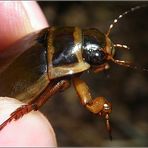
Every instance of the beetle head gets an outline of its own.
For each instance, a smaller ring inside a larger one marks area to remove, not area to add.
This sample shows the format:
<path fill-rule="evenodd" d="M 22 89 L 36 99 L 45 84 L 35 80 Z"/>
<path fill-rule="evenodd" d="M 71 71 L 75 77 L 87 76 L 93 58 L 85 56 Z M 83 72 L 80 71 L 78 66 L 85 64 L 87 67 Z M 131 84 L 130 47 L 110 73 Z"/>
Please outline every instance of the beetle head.
<path fill-rule="evenodd" d="M 89 28 L 91 29 L 84 29 L 83 32 L 83 57 L 85 61 L 91 65 L 91 69 L 95 72 L 101 71 L 109 68 L 108 64 L 106 64 L 109 60 L 113 61 L 115 63 L 120 64 L 118 65 L 130 66 L 128 62 L 116 60 L 114 58 L 115 52 L 115 48 L 118 47 L 122 47 L 126 49 L 128 49 L 129 48 L 125 45 L 117 44 L 113 44 L 107 35 L 104 34 L 98 30 L 93 28 Z"/>

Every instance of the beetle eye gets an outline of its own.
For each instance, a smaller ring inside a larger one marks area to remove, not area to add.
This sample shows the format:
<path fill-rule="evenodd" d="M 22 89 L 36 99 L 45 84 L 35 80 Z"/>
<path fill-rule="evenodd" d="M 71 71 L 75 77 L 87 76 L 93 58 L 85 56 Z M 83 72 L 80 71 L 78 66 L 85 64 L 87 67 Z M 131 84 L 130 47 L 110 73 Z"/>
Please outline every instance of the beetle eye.
<path fill-rule="evenodd" d="M 106 58 L 106 53 L 105 55 L 104 51 L 98 49 L 96 50 L 90 49 L 92 50 L 88 49 L 90 50 L 86 50 L 86 52 L 84 54 L 85 59 L 89 64 L 94 65 L 100 65 L 104 63 Z"/>
<path fill-rule="evenodd" d="M 100 60 L 104 60 L 106 56 L 107 55 L 103 52 L 105 51 L 99 51 L 100 56 Z"/>
<path fill-rule="evenodd" d="M 98 65 L 103 64 L 106 58 L 106 53 L 105 55 L 104 51 L 100 50 L 102 51 L 98 50 L 97 51 L 95 54 L 92 58 L 93 63 L 94 65 Z"/>
<path fill-rule="evenodd" d="M 110 46 L 111 50 L 111 54 L 113 58 L 115 55 L 115 47 L 113 43 L 111 43 L 111 48 Z"/>

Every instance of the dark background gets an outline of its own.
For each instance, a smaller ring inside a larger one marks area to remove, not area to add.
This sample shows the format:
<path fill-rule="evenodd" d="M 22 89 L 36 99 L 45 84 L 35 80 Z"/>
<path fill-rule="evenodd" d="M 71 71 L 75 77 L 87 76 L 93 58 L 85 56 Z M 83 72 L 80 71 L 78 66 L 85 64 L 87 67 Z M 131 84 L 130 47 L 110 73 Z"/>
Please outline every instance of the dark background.
<path fill-rule="evenodd" d="M 148 72 L 144 72 L 141 70 L 134 70 L 111 63 L 110 64 L 111 68 L 107 71 L 96 74 L 89 72 L 84 74 L 82 77 L 88 83 L 94 97 L 99 96 L 103 96 L 109 99 L 113 105 L 113 110 L 111 115 L 111 119 L 113 140 L 112 142 L 108 139 L 108 134 L 105 127 L 104 120 L 92 114 L 81 105 L 78 97 L 73 87 L 73 86 L 64 92 L 55 96 L 42 107 L 41 111 L 46 115 L 52 124 L 56 133 L 58 146 L 148 146 Z M 99 2 L 84 1 L 78 2 L 45 2 L 38 2 L 42 9 L 48 21 L 49 25 L 62 26 L 69 26 L 92 27 L 97 28 L 103 32 L 106 33 L 110 25 L 114 19 L 125 11 L 135 6 L 144 4 L 148 2 Z M 123 50 L 118 48 L 116 57 L 119 59 L 123 59 L 131 61 L 141 67 L 148 68 L 148 7 L 146 7 L 131 13 L 120 20 L 114 27 L 110 35 L 110 39 L 115 43 L 127 44 L 130 48 L 130 51 Z"/>

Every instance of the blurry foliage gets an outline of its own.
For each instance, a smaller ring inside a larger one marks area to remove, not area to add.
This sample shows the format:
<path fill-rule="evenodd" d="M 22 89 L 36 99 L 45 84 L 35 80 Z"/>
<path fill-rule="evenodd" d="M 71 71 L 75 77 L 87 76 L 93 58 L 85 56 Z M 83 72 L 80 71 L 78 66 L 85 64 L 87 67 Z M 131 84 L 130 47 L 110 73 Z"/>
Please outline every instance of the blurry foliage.
<path fill-rule="evenodd" d="M 111 143 L 108 138 L 108 134 L 105 127 L 103 119 L 93 115 L 82 106 L 79 102 L 78 96 L 72 87 L 62 93 L 58 94 L 45 104 L 41 109 L 43 112 L 51 122 L 55 130 L 59 147 L 60 146 L 142 146 L 148 146 L 148 72 L 142 72 L 142 70 L 138 71 L 110 63 L 110 70 L 96 74 L 89 72 L 84 74 L 82 77 L 89 85 L 94 97 L 99 96 L 104 96 L 113 102 L 113 111 L 111 115 L 111 119 L 113 135 L 113 140 Z M 69 26 L 92 27 L 98 28 L 100 30 L 105 33 L 108 29 L 114 18 L 115 18 L 128 9 L 137 5 L 141 5 L 148 2 L 131 2 L 133 1 L 125 2 L 100 2 L 102 1 L 94 2 L 89 1 L 87 2 L 82 1 L 76 2 L 66 2 L 62 1 L 60 2 L 40 1 L 39 3 L 48 21 L 49 25 L 62 26 Z M 131 50 L 129 51 L 125 51 L 121 49 L 117 49 L 116 58 L 129 60 L 133 62 L 138 66 L 148 68 L 148 8 L 143 8 L 128 15 L 119 21 L 119 22 L 112 30 L 110 36 L 111 40 L 115 43 L 127 44 Z"/>

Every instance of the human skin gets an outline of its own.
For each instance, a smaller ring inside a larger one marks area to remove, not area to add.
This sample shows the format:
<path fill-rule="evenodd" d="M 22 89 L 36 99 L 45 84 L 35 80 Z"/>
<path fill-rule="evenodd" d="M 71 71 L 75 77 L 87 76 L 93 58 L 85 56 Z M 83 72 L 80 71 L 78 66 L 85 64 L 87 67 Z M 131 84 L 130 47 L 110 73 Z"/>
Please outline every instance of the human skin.
<path fill-rule="evenodd" d="M 7 49 L 7 47 L 12 46 L 10 45 L 27 34 L 34 31 L 44 28 L 48 26 L 48 24 L 43 14 L 38 5 L 35 1 L 0 1 L 0 52 Z M 57 145 L 56 142 L 55 134 L 51 125 L 44 115 L 38 111 L 32 111 L 32 112 L 25 115 L 20 119 L 19 120 L 8 123 L 6 127 L 0 131 L 0 146 L 15 146 L 25 147 L 28 146 L 32 146 L 37 147 L 35 146 L 44 147 L 42 146 L 54 147 Z M 0 97 L 0 124 L 6 119 L 7 119 L 12 112 L 20 106 L 23 104 L 14 98 Z"/>

